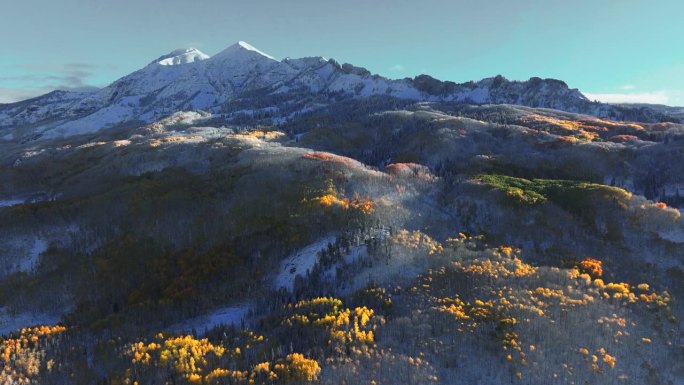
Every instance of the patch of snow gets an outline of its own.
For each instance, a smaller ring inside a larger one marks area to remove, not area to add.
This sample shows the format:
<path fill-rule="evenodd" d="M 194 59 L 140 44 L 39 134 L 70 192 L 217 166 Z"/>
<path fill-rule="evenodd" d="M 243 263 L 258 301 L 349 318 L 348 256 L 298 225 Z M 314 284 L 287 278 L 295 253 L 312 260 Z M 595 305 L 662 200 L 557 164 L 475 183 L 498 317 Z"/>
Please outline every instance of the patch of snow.
<path fill-rule="evenodd" d="M 15 198 L 0 200 L 0 207 L 8 207 L 25 204 L 48 201 L 54 201 L 59 198 L 60 194 L 35 193 L 35 194 L 27 196 L 23 198 Z"/>
<path fill-rule="evenodd" d="M 271 118 L 272 124 L 276 126 L 280 126 L 285 124 L 288 120 L 287 117 L 273 117 L 275 118 Z"/>
<path fill-rule="evenodd" d="M 368 257 L 367 246 L 365 245 L 351 247 L 350 252 L 343 256 L 343 261 L 334 264 L 324 272 L 323 271 L 322 275 L 325 279 L 331 281 L 335 280 L 337 276 L 337 268 L 345 265 L 349 265 L 357 262 L 363 259 Z"/>
<path fill-rule="evenodd" d="M 263 52 L 257 49 L 251 45 L 243 41 L 239 41 L 238 43 L 234 44 L 213 56 L 211 61 L 222 61 L 227 58 L 240 62 L 243 62 L 251 60 L 256 60 L 263 61 L 264 58 L 268 62 L 280 64 L 274 57 Z M 287 67 L 292 70 L 290 66 Z"/>
<path fill-rule="evenodd" d="M 285 288 L 290 291 L 293 290 L 295 279 L 297 275 L 306 276 L 307 272 L 310 272 L 319 261 L 320 252 L 327 248 L 328 244 L 335 242 L 335 236 L 329 235 L 303 248 L 286 259 L 282 262 L 279 274 L 275 277 L 274 284 L 275 288 Z"/>
<path fill-rule="evenodd" d="M 414 279 L 417 275 L 424 271 L 425 267 L 417 257 L 408 253 L 402 252 L 393 253 L 391 259 L 386 263 L 375 263 L 372 267 L 366 268 L 359 272 L 349 284 L 349 292 L 365 287 L 370 283 L 374 283 L 382 285 L 392 282 L 397 282 Z"/>
<path fill-rule="evenodd" d="M 320 67 L 325 65 L 328 61 L 325 57 L 317 57 L 290 58 L 290 57 L 283 59 L 282 62 L 286 63 L 295 69 L 301 71 L 310 68 Z"/>
<path fill-rule="evenodd" d="M 344 256 L 344 260 L 345 264 L 350 264 L 355 262 L 361 259 L 367 255 L 367 248 L 364 244 L 363 246 L 355 246 L 351 248 L 350 253 Z"/>
<path fill-rule="evenodd" d="M 14 331 L 17 331 L 23 328 L 39 325 L 52 325 L 58 323 L 60 316 L 54 314 L 50 314 L 34 312 L 24 312 L 16 314 L 11 314 L 4 308 L 0 308 L 0 335 L 4 336 Z"/>
<path fill-rule="evenodd" d="M 488 101 L 490 95 L 490 91 L 488 87 L 478 87 L 469 92 L 458 97 L 459 101 L 470 101 L 477 104 L 482 104 Z"/>
<path fill-rule="evenodd" d="M 275 60 L 276 59 L 272 56 L 267 54 L 259 50 L 253 46 L 243 41 L 239 41 L 237 44 L 241 47 L 250 51 L 252 51 L 257 53 L 268 58 Z"/>
<path fill-rule="evenodd" d="M 189 48 L 187 49 L 182 49 L 176 50 L 172 52 L 167 55 L 163 56 L 156 61 L 156 65 L 157 64 L 165 66 L 186 64 L 191 63 L 198 61 L 209 59 L 209 55 L 207 55 L 200 51 L 194 48 Z"/>
<path fill-rule="evenodd" d="M 190 125 L 200 123 L 210 118 L 211 114 L 201 111 L 182 111 L 174 113 L 170 116 L 159 121 L 160 124 L 165 125 Z"/>
<path fill-rule="evenodd" d="M 138 105 L 140 97 L 138 96 L 122 97 L 116 104 L 112 104 L 101 109 L 90 115 L 61 125 L 45 133 L 45 138 L 57 138 L 67 136 L 96 132 L 103 128 L 130 120 L 135 116 L 133 107 Z"/>
<path fill-rule="evenodd" d="M 21 260 L 19 266 L 19 271 L 24 272 L 30 272 L 37 265 L 40 255 L 47 250 L 48 244 L 45 240 L 38 238 L 34 240 L 33 245 L 29 250 L 27 257 Z"/>
<path fill-rule="evenodd" d="M 194 330 L 199 333 L 203 333 L 214 328 L 214 327 L 222 325 L 229 325 L 240 326 L 241 322 L 245 319 L 252 307 L 250 304 L 239 304 L 241 305 L 236 305 L 219 308 L 205 315 L 183 321 L 170 327 L 169 330 L 177 332 L 188 332 Z"/>
<path fill-rule="evenodd" d="M 32 150 L 24 152 L 21 157 L 25 159 L 37 156 L 47 151 L 47 148 L 42 148 L 38 150 Z"/>
<path fill-rule="evenodd" d="M 671 230 L 667 232 L 660 232 L 658 233 L 659 237 L 665 240 L 675 243 L 684 243 L 684 231 L 676 229 L 675 230 Z"/>
<path fill-rule="evenodd" d="M 22 204 L 26 201 L 22 199 L 10 199 L 8 200 L 0 200 L 0 207 L 9 207 L 17 205 Z"/>

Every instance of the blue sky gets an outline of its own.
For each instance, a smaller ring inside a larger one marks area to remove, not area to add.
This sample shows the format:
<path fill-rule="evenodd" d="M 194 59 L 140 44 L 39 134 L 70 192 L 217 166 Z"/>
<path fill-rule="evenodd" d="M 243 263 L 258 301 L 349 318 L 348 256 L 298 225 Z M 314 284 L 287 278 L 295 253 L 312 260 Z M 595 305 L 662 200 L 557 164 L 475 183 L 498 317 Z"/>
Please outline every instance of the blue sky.
<path fill-rule="evenodd" d="M 562 0 L 427 0 L 419 1 L 393 0 L 361 1 L 293 0 L 287 1 L 165 0 L 0 0 L 0 102 L 14 101 L 54 89 L 104 85 L 145 65 L 156 57 L 180 47 L 195 47 L 211 55 L 241 39 L 278 58 L 320 55 L 366 67 L 375 73 L 394 78 L 426 73 L 441 79 L 462 82 L 501 74 L 510 79 L 523 80 L 533 76 L 558 78 L 600 100 L 662 103 L 684 106 L 684 3 L 680 0 Z"/>

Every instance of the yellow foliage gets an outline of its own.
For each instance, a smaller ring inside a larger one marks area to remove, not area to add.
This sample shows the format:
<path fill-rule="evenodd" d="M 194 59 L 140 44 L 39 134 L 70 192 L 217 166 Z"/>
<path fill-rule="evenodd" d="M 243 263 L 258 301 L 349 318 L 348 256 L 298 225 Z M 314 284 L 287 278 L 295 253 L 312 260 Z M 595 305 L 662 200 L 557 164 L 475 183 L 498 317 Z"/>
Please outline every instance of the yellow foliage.
<path fill-rule="evenodd" d="M 472 262 L 465 266 L 457 264 L 463 272 L 488 276 L 495 279 L 506 277 L 524 277 L 536 274 L 538 270 L 537 268 L 525 263 L 519 258 L 514 256 L 513 258 L 499 259 L 495 260 L 487 259 L 482 260 L 478 259 L 473 260 Z"/>
<path fill-rule="evenodd" d="M 257 373 L 264 372 L 269 373 L 270 371 L 270 363 L 268 362 L 264 362 L 257 364 L 254 368 L 254 372 Z"/>
<path fill-rule="evenodd" d="M 163 335 L 159 334 L 156 342 L 149 343 L 139 342 L 131 344 L 129 351 L 135 365 L 151 366 L 160 369 L 169 368 L 185 379 L 188 383 L 208 384 L 227 383 L 276 383 L 281 379 L 286 380 L 308 382 L 317 380 L 321 370 L 316 360 L 309 359 L 298 353 L 293 353 L 273 364 L 267 361 L 258 363 L 248 370 L 231 370 L 216 366 L 222 362 L 226 364 L 226 360 L 219 360 L 229 351 L 239 355 L 241 351 L 239 347 L 228 349 L 222 345 L 211 344 L 207 339 L 197 339 L 191 336 L 169 337 L 165 339 Z M 247 349 L 251 343 L 263 341 L 264 337 L 247 330 L 243 335 L 246 339 Z M 339 303 L 334 299 L 321 298 L 309 301 L 318 305 L 327 305 Z M 358 310 L 359 317 L 367 316 L 367 311 Z M 364 338 L 372 338 L 372 330 L 369 335 Z M 129 383 L 136 383 L 129 378 Z M 127 375 L 132 375 L 130 369 Z"/>
<path fill-rule="evenodd" d="M 274 140 L 285 136 L 284 132 L 278 131 L 272 131 L 255 130 L 243 133 L 237 134 L 235 136 L 242 137 L 248 139 Z"/>
<path fill-rule="evenodd" d="M 55 337 L 56 335 L 66 331 L 66 327 L 57 325 L 53 326 L 42 326 L 23 328 L 19 331 L 19 335 L 13 338 L 0 339 L 0 359 L 3 365 L 0 374 L 0 383 L 31 383 L 31 377 L 38 375 L 41 368 L 41 363 L 44 358 L 44 352 L 40 348 L 40 343 Z M 49 360 L 46 364 L 49 370 L 53 367 L 54 361 Z"/>
<path fill-rule="evenodd" d="M 612 356 L 606 353 L 603 357 L 603 362 L 611 368 L 611 369 L 615 367 L 616 361 L 615 357 Z"/>
<path fill-rule="evenodd" d="M 500 246 L 498 249 L 501 253 L 508 257 L 511 257 L 513 250 L 513 248 L 509 246 Z"/>
<path fill-rule="evenodd" d="M 227 377 L 230 375 L 230 371 L 225 369 L 219 368 L 213 369 L 210 373 L 205 376 L 205 382 L 209 383 L 215 380 L 220 378 Z"/>
<path fill-rule="evenodd" d="M 366 326 L 366 325 L 370 320 L 374 313 L 373 309 L 369 309 L 364 306 L 365 307 L 359 307 L 355 308 L 355 315 L 357 319 L 358 319 L 361 326 Z"/>
<path fill-rule="evenodd" d="M 310 324 L 328 329 L 331 340 L 341 343 L 357 341 L 368 344 L 374 343 L 374 334 L 371 323 L 374 315 L 374 311 L 366 307 L 359 307 L 352 309 L 344 308 L 341 300 L 329 297 L 321 297 L 308 300 L 301 300 L 292 307 L 296 312 L 284 322 L 289 325 L 306 325 Z"/>
<path fill-rule="evenodd" d="M 647 283 L 642 283 L 638 285 L 637 288 L 642 291 L 648 291 L 650 287 Z"/>
<path fill-rule="evenodd" d="M 460 320 L 466 320 L 470 319 L 465 310 L 464 309 L 465 304 L 457 296 L 454 300 L 447 298 L 441 299 L 440 302 L 444 303 L 448 303 L 448 305 L 443 305 L 436 308 L 438 311 L 449 313 L 453 315 Z"/>
<path fill-rule="evenodd" d="M 392 241 L 393 243 L 398 244 L 411 249 L 423 249 L 427 251 L 429 255 L 438 254 L 444 251 L 442 244 L 436 241 L 427 235 L 417 230 L 410 232 L 406 229 L 402 229 L 393 236 Z"/>
<path fill-rule="evenodd" d="M 207 364 L 207 356 L 211 354 L 216 357 L 221 357 L 225 352 L 225 348 L 221 346 L 216 346 L 212 344 L 206 339 L 197 340 L 193 337 L 188 335 L 171 338 L 164 340 L 162 345 L 154 342 L 146 345 L 142 342 L 135 343 L 131 345 L 132 362 L 147 365 L 151 364 L 154 355 L 154 361 L 163 364 L 170 363 L 176 372 L 182 375 L 190 382 L 201 382 L 202 379 L 201 374 L 204 368 Z"/>
<path fill-rule="evenodd" d="M 294 353 L 287 355 L 283 363 L 279 363 L 275 365 L 275 371 L 278 375 L 278 377 L 286 380 L 305 381 L 311 382 L 317 380 L 320 374 L 321 369 L 317 361 L 312 359 L 309 359 L 298 353 Z"/>
<path fill-rule="evenodd" d="M 617 299 L 622 298 L 631 298 L 635 297 L 633 293 L 630 292 L 630 285 L 626 283 L 609 283 L 605 285 L 604 289 L 608 294 Z M 634 300 L 631 301 L 634 302 Z"/>

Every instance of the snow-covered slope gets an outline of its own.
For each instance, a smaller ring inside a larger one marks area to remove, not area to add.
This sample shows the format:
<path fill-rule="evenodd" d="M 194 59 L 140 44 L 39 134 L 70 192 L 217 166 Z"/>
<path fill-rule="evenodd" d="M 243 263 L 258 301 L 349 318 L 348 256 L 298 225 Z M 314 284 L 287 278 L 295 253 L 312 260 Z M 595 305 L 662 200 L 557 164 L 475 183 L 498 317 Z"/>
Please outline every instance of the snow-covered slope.
<path fill-rule="evenodd" d="M 198 50 L 194 48 L 190 48 L 188 49 L 179 49 L 172 52 L 159 58 L 152 63 L 151 64 L 155 63 L 161 65 L 175 65 L 192 63 L 193 62 L 208 59 L 209 56 Z"/>
<path fill-rule="evenodd" d="M 543 107 L 590 114 L 617 119 L 652 121 L 667 119 L 667 115 L 644 108 L 637 109 L 591 102 L 577 90 L 558 80 L 534 78 L 524 82 L 510 81 L 500 76 L 461 84 L 440 81 L 424 74 L 412 79 L 393 80 L 374 75 L 364 68 L 316 57 L 278 60 L 246 43 L 241 41 L 211 57 L 193 48 L 176 50 L 153 61 L 145 67 L 126 76 L 99 90 L 87 93 L 58 91 L 27 101 L 0 106 L 0 139 L 7 141 L 25 141 L 42 137 L 50 138 L 97 132 L 108 127 L 140 125 L 158 120 L 179 111 L 204 110 L 218 115 L 230 108 L 235 100 L 269 101 L 276 111 L 279 103 L 290 103 L 306 97 L 333 101 L 340 97 L 366 97 L 378 95 L 421 101 L 450 101 L 480 104 L 517 104 L 535 107 Z M 274 122 L 282 121 L 288 117 L 279 117 Z"/>

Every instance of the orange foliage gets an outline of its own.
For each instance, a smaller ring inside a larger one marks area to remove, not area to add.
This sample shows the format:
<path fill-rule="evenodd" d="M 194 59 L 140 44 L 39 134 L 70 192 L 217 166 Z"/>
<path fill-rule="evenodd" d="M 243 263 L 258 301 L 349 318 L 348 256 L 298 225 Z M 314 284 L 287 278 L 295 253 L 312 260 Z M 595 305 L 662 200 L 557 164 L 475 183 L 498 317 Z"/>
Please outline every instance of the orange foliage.
<path fill-rule="evenodd" d="M 547 131 L 561 136 L 560 141 L 573 142 L 578 140 L 593 141 L 598 139 L 602 136 L 608 136 L 612 130 L 628 130 L 631 132 L 643 132 L 644 128 L 638 124 L 628 123 L 620 123 L 594 118 L 575 120 L 564 119 L 536 114 L 530 114 L 522 118 L 523 125 L 527 125 L 535 129 Z M 624 142 L 639 139 L 636 136 L 628 134 L 618 134 L 610 137 L 610 140 L 616 142 Z"/>
<path fill-rule="evenodd" d="M 603 273 L 602 266 L 602 261 L 595 259 L 591 258 L 586 258 L 579 263 L 577 267 L 583 273 L 589 274 L 595 278 L 601 278 Z"/>
<path fill-rule="evenodd" d="M 668 207 L 666 203 L 662 202 L 656 202 L 655 201 L 654 206 L 661 209 L 666 209 Z"/>
<path fill-rule="evenodd" d="M 345 166 L 351 168 L 362 168 L 363 164 L 353 159 L 329 153 L 325 152 L 311 152 L 303 155 L 303 158 L 307 159 L 333 163 Z"/>
<path fill-rule="evenodd" d="M 357 197 L 350 199 L 345 197 L 341 199 L 332 194 L 326 194 L 322 196 L 315 199 L 319 203 L 323 206 L 326 207 L 338 206 L 346 210 L 351 209 L 357 210 L 365 214 L 371 214 L 374 210 L 374 203 L 367 197 Z"/>
<path fill-rule="evenodd" d="M 237 135 L 243 137 L 253 139 L 272 140 L 280 138 L 286 135 L 282 132 L 278 131 L 272 131 L 254 130 L 245 133 L 241 133 Z"/>
<path fill-rule="evenodd" d="M 622 134 L 620 135 L 615 135 L 610 138 L 610 141 L 618 143 L 622 143 L 634 141 L 638 140 L 638 137 L 631 135 Z"/>
<path fill-rule="evenodd" d="M 511 257 L 513 250 L 513 248 L 509 246 L 501 246 L 497 249 L 506 256 L 509 257 Z"/>
<path fill-rule="evenodd" d="M 430 174 L 429 168 L 423 165 L 415 163 L 393 163 L 385 166 L 385 171 L 390 175 L 396 177 L 414 177 L 423 180 L 428 181 L 432 181 L 435 179 L 433 175 Z"/>

